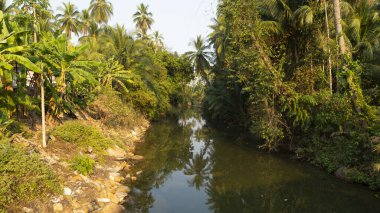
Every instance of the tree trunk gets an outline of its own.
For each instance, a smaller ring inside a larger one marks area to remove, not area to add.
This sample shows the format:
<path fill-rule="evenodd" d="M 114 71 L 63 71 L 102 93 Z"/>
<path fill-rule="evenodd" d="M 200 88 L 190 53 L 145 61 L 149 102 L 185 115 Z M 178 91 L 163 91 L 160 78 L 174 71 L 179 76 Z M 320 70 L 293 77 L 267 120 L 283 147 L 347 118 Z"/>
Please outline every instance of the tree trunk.
<path fill-rule="evenodd" d="M 44 85 L 44 79 L 43 70 L 42 68 L 41 79 L 41 105 L 42 123 L 42 138 L 43 148 L 46 148 L 46 132 L 45 115 L 45 101 L 44 94 L 45 96 Z"/>
<path fill-rule="evenodd" d="M 337 38 L 340 50 L 340 53 L 343 55 L 347 53 L 347 48 L 343 35 L 341 20 L 340 1 L 341 0 L 333 0 L 334 14 L 334 21 L 336 34 L 336 38 Z"/>
<path fill-rule="evenodd" d="M 42 66 L 41 81 L 41 114 L 42 136 L 42 140 L 43 148 L 46 148 L 46 132 L 45 115 L 45 101 L 44 94 L 45 96 L 44 87 L 44 81 L 43 68 Z M 34 39 L 34 43 L 37 43 L 37 27 L 36 6 L 34 2 L 33 7 L 33 16 L 34 18 L 33 23 Z"/>
<path fill-rule="evenodd" d="M 36 6 L 37 5 L 33 4 L 33 14 L 34 18 L 33 22 L 33 26 L 34 30 L 33 28 L 34 34 L 33 32 L 34 36 L 34 43 L 37 43 L 37 25 L 36 21 L 37 23 L 36 10 Z"/>
<path fill-rule="evenodd" d="M 330 44 L 329 46 L 329 42 L 327 46 L 328 48 L 328 61 L 329 79 L 330 93 L 332 96 L 333 92 L 333 83 L 332 68 L 331 53 Z M 330 39 L 330 34 L 329 23 L 327 9 L 327 5 L 326 0 L 322 0 L 324 1 L 324 4 L 326 27 L 328 42 L 331 40 Z"/>

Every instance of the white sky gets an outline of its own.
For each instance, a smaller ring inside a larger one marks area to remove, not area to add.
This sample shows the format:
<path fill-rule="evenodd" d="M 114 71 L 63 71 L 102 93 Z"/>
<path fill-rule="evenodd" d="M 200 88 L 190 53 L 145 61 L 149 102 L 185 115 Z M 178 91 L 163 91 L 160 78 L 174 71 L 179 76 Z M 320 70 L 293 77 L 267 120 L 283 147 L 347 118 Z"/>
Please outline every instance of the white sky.
<path fill-rule="evenodd" d="M 210 30 L 208 26 L 211 24 L 211 19 L 215 16 L 216 8 L 218 0 L 108 0 L 113 4 L 114 10 L 114 15 L 109 24 L 114 25 L 118 23 L 125 26 L 129 32 L 134 31 L 135 27 L 131 16 L 136 12 L 137 7 L 140 3 L 149 4 L 149 11 L 153 13 L 153 17 L 155 21 L 152 27 L 153 31 L 157 30 L 163 35 L 165 43 L 169 49 L 174 52 L 183 53 L 190 50 L 189 44 L 190 40 L 194 38 L 198 35 L 205 37 L 209 34 Z M 70 2 L 76 5 L 80 11 L 88 7 L 91 0 L 71 0 Z M 64 2 L 68 2 L 68 0 L 49 0 L 54 11 Z"/>

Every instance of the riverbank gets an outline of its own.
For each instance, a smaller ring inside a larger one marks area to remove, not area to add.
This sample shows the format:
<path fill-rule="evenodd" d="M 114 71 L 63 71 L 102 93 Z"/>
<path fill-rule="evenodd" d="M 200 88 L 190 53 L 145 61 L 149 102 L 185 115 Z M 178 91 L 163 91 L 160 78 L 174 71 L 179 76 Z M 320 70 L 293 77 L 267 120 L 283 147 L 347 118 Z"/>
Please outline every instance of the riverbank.
<path fill-rule="evenodd" d="M 36 176 L 41 176 L 45 174 L 37 172 L 33 173 L 28 172 L 19 174 L 18 180 L 7 179 L 2 182 L 12 182 L 7 185 L 15 185 L 15 187 L 10 187 L 1 198 L 5 197 L 4 202 L 0 202 L 0 212 L 74 212 L 78 213 L 95 212 L 104 212 L 111 213 L 124 211 L 123 205 L 128 197 L 129 189 L 128 184 L 135 182 L 142 171 L 132 173 L 131 169 L 136 162 L 143 158 L 134 154 L 135 145 L 141 141 L 150 124 L 143 116 L 133 111 L 128 106 L 118 105 L 118 111 L 112 110 L 110 106 L 104 103 L 112 102 L 112 97 L 100 96 L 98 100 L 84 110 L 77 110 L 76 119 L 65 118 L 60 121 L 49 121 L 47 127 L 47 133 L 48 137 L 47 148 L 42 148 L 41 135 L 41 126 L 37 123 L 24 127 L 21 133 L 12 135 L 10 139 L 10 145 L 28 160 L 31 155 L 39 157 L 39 166 L 44 168 L 53 174 L 48 179 L 54 179 L 56 185 L 51 188 L 44 178 L 37 181 L 33 189 L 26 191 L 23 196 L 16 188 L 20 179 L 24 178 L 28 181 Z M 5 199 L 16 192 L 15 199 Z M 49 189 L 41 195 L 37 193 L 45 188 Z M 6 152 L 2 148 L 1 153 Z"/>

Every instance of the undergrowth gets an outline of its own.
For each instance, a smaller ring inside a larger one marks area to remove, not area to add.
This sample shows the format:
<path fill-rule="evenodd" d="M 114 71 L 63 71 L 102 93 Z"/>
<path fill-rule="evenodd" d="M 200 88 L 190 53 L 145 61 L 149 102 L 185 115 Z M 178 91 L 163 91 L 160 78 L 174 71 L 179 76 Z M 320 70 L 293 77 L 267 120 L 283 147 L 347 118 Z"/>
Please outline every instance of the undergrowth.
<path fill-rule="evenodd" d="M 103 152 L 108 148 L 109 148 L 112 143 L 110 139 L 104 136 L 99 128 L 88 125 L 83 122 L 75 120 L 76 121 L 68 121 L 54 129 L 51 134 L 57 137 L 63 141 L 66 142 L 75 144 L 83 148 L 87 148 L 91 146 L 95 152 L 101 153 Z"/>
<path fill-rule="evenodd" d="M 75 156 L 72 162 L 72 168 L 81 174 L 86 175 L 88 175 L 93 174 L 94 170 L 94 168 L 95 160 L 90 157 L 87 155 L 78 155 L 76 156 Z"/>
<path fill-rule="evenodd" d="M 95 119 L 101 120 L 104 125 L 110 128 L 118 129 L 123 128 L 128 128 L 136 126 L 140 124 L 143 120 L 143 116 L 132 107 L 132 104 L 124 103 L 119 96 L 117 92 L 113 91 L 103 90 L 89 107 L 88 111 L 90 111 Z"/>
<path fill-rule="evenodd" d="M 57 178 L 49 166 L 47 165 L 41 160 L 39 155 L 35 153 L 27 153 L 25 149 L 21 147 L 7 143 L 0 143 L 0 209 L 4 208 L 6 209 L 9 204 L 22 201 L 32 201 L 36 199 L 41 199 L 45 198 L 50 194 L 60 193 L 62 189 Z"/>

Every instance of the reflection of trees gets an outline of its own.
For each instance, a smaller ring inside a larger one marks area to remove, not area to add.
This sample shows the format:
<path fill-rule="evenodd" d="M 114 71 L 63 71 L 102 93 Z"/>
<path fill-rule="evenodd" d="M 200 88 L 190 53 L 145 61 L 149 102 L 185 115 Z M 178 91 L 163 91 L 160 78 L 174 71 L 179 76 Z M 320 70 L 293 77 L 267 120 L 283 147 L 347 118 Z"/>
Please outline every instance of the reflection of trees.
<path fill-rule="evenodd" d="M 199 190 L 204 190 L 208 197 L 206 204 L 210 211 L 219 213 L 230 212 L 311 212 L 336 212 L 345 208 L 345 204 L 358 197 L 355 190 L 337 193 L 335 192 L 347 188 L 334 182 L 327 184 L 325 179 L 316 176 L 321 174 L 317 171 L 308 169 L 294 164 L 290 161 L 253 149 L 244 148 L 232 143 L 237 137 L 230 133 L 221 133 L 204 128 L 202 122 L 192 112 L 188 112 L 187 117 L 178 122 L 179 126 L 164 122 L 156 125 L 147 133 L 146 142 L 137 148 L 139 154 L 144 156 L 145 160 L 139 163 L 136 167 L 144 171 L 130 194 L 134 199 L 134 204 L 127 204 L 128 212 L 148 212 L 154 203 L 154 198 L 151 193 L 153 188 L 158 188 L 162 186 L 173 171 L 183 171 L 188 177 L 189 185 Z M 352 212 L 360 212 L 360 208 L 372 209 L 376 202 L 366 197 L 368 201 L 361 201 L 363 205 L 351 206 Z M 336 201 L 339 194 L 339 203 L 330 201 Z M 351 193 L 343 197 L 344 193 Z"/>
<path fill-rule="evenodd" d="M 209 180 L 210 170 L 211 170 L 211 166 L 209 163 L 209 157 L 205 156 L 207 152 L 209 146 L 208 142 L 201 150 L 198 154 L 197 152 L 190 161 L 186 165 L 184 169 L 184 174 L 187 175 L 194 175 L 194 176 L 189 182 L 190 186 L 191 186 L 195 187 L 199 191 L 200 187 L 204 186 L 204 183 Z"/>
<path fill-rule="evenodd" d="M 151 130 L 146 133 L 145 142 L 138 147 L 136 149 L 139 154 L 144 156 L 144 160 L 135 167 L 143 170 L 142 176 L 139 178 L 137 183 L 133 186 L 131 195 L 134 199 L 134 203 L 126 205 L 129 211 L 146 212 L 154 204 L 154 199 L 150 193 L 153 187 L 158 188 L 165 183 L 166 179 L 173 171 L 182 170 L 188 161 L 192 156 L 192 150 L 193 148 L 191 144 L 190 137 L 192 131 L 190 127 L 178 127 L 169 122 L 162 122 L 162 123 L 154 125 Z"/>

